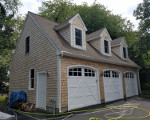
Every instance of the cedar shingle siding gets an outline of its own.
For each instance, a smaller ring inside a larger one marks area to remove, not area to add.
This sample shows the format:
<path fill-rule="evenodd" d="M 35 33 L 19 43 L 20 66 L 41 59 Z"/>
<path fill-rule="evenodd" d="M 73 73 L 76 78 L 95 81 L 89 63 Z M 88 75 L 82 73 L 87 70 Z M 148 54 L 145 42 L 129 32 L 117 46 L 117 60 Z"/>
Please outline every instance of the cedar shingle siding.
<path fill-rule="evenodd" d="M 28 17 L 24 26 L 24 28 L 21 34 L 21 36 L 18 42 L 17 47 L 15 51 L 15 53 L 13 57 L 13 61 L 11 62 L 11 66 L 10 70 L 11 74 L 10 79 L 10 85 L 9 90 L 10 92 L 13 91 L 23 90 L 28 93 L 27 94 L 28 101 L 32 103 L 36 103 L 36 95 L 37 77 L 37 72 L 43 71 L 47 71 L 50 73 L 48 77 L 47 78 L 47 106 L 50 106 L 51 102 L 51 98 L 54 97 L 56 98 L 57 94 L 57 83 L 56 85 L 57 79 L 57 69 L 56 50 L 50 43 L 50 42 L 41 31 L 33 21 L 30 17 Z M 34 90 L 29 90 L 29 71 L 32 68 L 36 69 L 35 70 L 35 77 Z M 30 50 L 29 54 L 25 54 L 25 41 L 27 36 L 30 36 Z"/>
<path fill-rule="evenodd" d="M 125 91 L 125 81 L 123 75 L 126 71 L 131 71 L 135 72 L 137 76 L 137 80 L 139 80 L 138 76 L 138 72 L 139 66 L 129 59 L 125 60 L 121 58 L 120 50 L 120 46 L 112 47 L 112 52 L 111 49 L 111 39 L 105 27 L 104 28 L 88 35 L 85 34 L 86 29 L 85 25 L 84 25 L 79 16 L 79 15 L 72 21 L 71 26 L 69 22 L 68 24 L 69 19 L 63 23 L 59 25 L 57 23 L 50 21 L 35 14 L 29 12 L 26 19 L 25 23 L 12 60 L 10 68 L 10 85 L 9 90 L 10 92 L 15 91 L 23 90 L 27 92 L 28 102 L 36 104 L 37 73 L 43 71 L 47 72 L 46 95 L 46 101 L 47 111 L 51 111 L 52 103 L 52 98 L 55 98 L 57 102 L 55 107 L 59 108 L 60 106 L 59 112 L 65 112 L 68 108 L 68 101 L 67 68 L 72 65 L 83 65 L 92 67 L 98 70 L 99 77 L 100 91 L 101 101 L 103 102 L 105 98 L 104 96 L 104 92 L 103 77 L 102 73 L 104 69 L 115 69 L 121 72 L 122 76 L 124 97 L 126 95 Z M 82 40 L 83 49 L 75 48 L 75 27 L 82 30 L 83 35 Z M 34 90 L 29 90 L 29 75 L 30 69 L 34 69 Z M 104 42 L 103 44 L 104 39 L 109 40 L 109 53 L 112 53 L 108 56 L 103 54 L 104 52 Z M 25 49 L 26 38 L 30 35 L 30 41 L 29 52 L 30 53 L 26 54 Z M 114 46 L 119 43 L 122 41 L 122 38 L 118 38 L 119 42 L 116 39 L 112 44 Z M 125 42 L 123 40 L 122 45 L 127 47 Z"/>

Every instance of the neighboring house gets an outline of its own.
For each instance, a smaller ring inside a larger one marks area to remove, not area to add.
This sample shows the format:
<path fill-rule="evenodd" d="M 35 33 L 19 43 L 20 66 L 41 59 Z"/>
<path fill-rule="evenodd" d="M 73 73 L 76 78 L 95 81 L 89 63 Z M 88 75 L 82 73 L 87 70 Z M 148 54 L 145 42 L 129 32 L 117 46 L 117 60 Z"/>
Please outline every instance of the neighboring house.
<path fill-rule="evenodd" d="M 99 30 L 88 35 L 86 35 L 87 29 L 79 14 L 75 15 L 61 24 L 56 23 L 32 13 L 28 12 L 22 32 L 19 40 L 11 63 L 10 72 L 10 85 L 9 90 L 10 92 L 14 91 L 23 90 L 27 93 L 28 102 L 36 104 L 36 108 L 40 108 L 50 112 L 52 111 L 53 103 L 56 102 L 56 112 L 63 112 L 87 106 L 103 103 L 120 99 L 123 99 L 127 97 L 138 95 L 140 92 L 139 71 L 140 67 L 128 58 L 128 47 L 124 38 L 120 38 L 112 40 L 106 28 Z"/>

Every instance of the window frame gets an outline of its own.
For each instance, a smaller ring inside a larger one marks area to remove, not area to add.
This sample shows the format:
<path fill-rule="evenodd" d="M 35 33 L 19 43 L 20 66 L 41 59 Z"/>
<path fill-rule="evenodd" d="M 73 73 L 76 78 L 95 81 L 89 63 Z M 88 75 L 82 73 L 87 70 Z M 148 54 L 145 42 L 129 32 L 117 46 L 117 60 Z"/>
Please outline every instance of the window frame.
<path fill-rule="evenodd" d="M 34 90 L 35 86 L 35 69 L 33 68 L 32 67 L 29 71 L 29 90 Z M 32 72 L 30 71 L 34 70 L 33 73 L 34 73 L 33 78 L 31 76 Z M 33 88 L 32 85 L 32 81 L 33 83 Z"/>
<path fill-rule="evenodd" d="M 109 48 L 110 50 L 109 45 L 109 41 L 105 39 L 104 40 L 104 53 L 106 54 L 110 54 Z M 107 46 L 105 46 L 105 41 L 107 44 Z M 106 52 L 106 48 L 107 50 L 109 52 Z"/>
<path fill-rule="evenodd" d="M 29 54 L 30 50 L 30 36 L 28 36 L 27 38 L 26 36 L 25 45 L 25 54 Z"/>
<path fill-rule="evenodd" d="M 83 30 L 82 29 L 75 26 L 74 29 L 74 44 L 76 48 L 83 49 Z M 81 31 L 81 45 L 76 44 L 76 29 Z"/>

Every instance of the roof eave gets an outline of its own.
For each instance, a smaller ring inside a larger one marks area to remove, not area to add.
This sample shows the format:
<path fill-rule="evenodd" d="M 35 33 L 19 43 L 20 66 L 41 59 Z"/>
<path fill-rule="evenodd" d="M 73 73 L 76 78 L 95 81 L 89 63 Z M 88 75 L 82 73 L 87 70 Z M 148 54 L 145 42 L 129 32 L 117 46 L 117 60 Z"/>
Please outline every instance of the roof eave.
<path fill-rule="evenodd" d="M 123 64 L 121 63 L 111 62 L 107 60 L 104 60 L 99 58 L 95 58 L 83 55 L 75 54 L 69 52 L 63 51 L 61 51 L 63 57 L 64 56 L 65 56 L 77 58 L 88 60 L 90 60 L 98 62 L 109 63 L 110 64 L 122 66 L 126 66 L 136 68 L 141 68 L 139 66 L 129 65 Z"/>

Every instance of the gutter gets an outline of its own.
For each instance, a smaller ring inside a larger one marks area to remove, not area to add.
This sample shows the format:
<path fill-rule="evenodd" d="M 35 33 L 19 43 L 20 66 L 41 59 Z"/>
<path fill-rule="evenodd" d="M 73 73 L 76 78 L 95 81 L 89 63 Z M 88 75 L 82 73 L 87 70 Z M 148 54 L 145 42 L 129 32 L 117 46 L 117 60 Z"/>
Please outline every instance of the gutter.
<path fill-rule="evenodd" d="M 61 55 L 60 53 L 61 57 L 65 56 L 77 58 L 88 60 L 97 61 L 95 62 L 100 62 L 107 63 L 115 65 L 123 66 L 127 67 L 126 66 L 135 68 L 139 68 L 141 67 L 132 66 L 134 65 L 129 65 L 121 63 L 112 62 L 108 60 L 104 60 L 99 58 L 95 58 L 83 55 L 78 55 L 80 54 L 76 55 L 78 54 L 69 53 L 71 52 L 61 51 Z"/>

